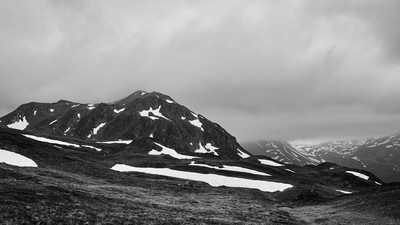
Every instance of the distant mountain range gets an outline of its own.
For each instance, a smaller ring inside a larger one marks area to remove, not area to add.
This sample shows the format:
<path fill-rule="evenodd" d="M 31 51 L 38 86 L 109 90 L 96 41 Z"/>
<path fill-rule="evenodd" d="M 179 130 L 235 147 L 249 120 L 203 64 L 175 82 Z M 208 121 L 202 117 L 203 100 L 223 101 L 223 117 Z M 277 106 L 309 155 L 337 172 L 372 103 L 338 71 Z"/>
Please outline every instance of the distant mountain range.
<path fill-rule="evenodd" d="M 314 165 L 325 162 L 331 162 L 343 166 L 364 169 L 370 171 L 386 182 L 400 182 L 400 135 L 393 135 L 384 137 L 365 140 L 334 141 L 317 144 L 297 144 L 292 146 L 288 142 L 269 140 L 249 142 L 241 143 L 245 149 L 254 154 L 263 155 L 267 156 L 284 163 L 289 163 L 297 165 Z"/>

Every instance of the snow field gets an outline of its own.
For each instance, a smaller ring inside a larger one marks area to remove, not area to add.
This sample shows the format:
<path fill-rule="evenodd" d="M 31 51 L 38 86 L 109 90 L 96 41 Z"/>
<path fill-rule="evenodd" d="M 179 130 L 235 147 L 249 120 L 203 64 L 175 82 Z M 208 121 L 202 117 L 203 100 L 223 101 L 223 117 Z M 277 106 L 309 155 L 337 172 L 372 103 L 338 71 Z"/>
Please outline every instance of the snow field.
<path fill-rule="evenodd" d="M 294 187 L 293 185 L 284 183 L 268 181 L 260 180 L 256 180 L 234 177 L 220 175 L 214 174 L 204 174 L 200 173 L 190 172 L 175 170 L 167 168 L 151 168 L 135 167 L 122 164 L 115 164 L 111 169 L 116 171 L 123 172 L 138 172 L 171 177 L 190 180 L 200 181 L 205 182 L 212 186 L 216 187 L 221 186 L 233 187 L 248 188 L 257 189 L 265 192 L 269 192 L 282 191 L 288 188 Z"/>
<path fill-rule="evenodd" d="M 29 125 L 28 121 L 27 121 L 25 116 L 21 119 L 23 120 L 19 119 L 21 120 L 15 122 L 12 124 L 7 125 L 7 127 L 14 129 L 23 130 Z"/>
<path fill-rule="evenodd" d="M 20 155 L 20 154 L 5 150 L 0 149 L 0 163 L 3 163 L 15 166 L 24 167 L 38 167 L 38 165 L 32 160 L 27 157 Z"/>

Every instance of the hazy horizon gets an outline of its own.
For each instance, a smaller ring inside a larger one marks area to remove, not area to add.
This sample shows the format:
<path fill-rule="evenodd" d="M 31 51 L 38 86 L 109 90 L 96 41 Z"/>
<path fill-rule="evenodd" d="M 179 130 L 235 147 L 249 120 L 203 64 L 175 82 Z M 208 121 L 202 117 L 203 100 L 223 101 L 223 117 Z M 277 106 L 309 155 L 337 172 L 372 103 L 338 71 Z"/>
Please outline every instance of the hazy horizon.
<path fill-rule="evenodd" d="M 127 96 L 137 90 L 156 91 L 169 95 L 179 103 L 219 124 L 241 142 L 260 139 L 305 140 L 330 140 L 353 139 L 386 136 L 400 132 L 400 41 L 400 2 L 395 0 L 375 1 L 371 0 L 359 1 L 313 1 L 309 0 L 255 1 L 226 0 L 217 1 L 101 1 L 63 1 L 59 0 L 15 1 L 0 0 L 0 99 L 0 116 L 4 115 L 16 109 L 19 105 L 29 102 L 55 102 L 61 99 L 84 103 L 110 102 Z"/>

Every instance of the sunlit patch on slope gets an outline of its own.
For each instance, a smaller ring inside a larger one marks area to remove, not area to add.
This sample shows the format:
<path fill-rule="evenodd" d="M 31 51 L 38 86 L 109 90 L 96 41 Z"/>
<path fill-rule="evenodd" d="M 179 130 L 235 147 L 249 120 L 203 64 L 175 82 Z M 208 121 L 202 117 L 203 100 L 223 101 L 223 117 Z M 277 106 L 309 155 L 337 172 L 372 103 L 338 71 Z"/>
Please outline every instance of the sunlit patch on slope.
<path fill-rule="evenodd" d="M 285 189 L 293 187 L 293 185 L 279 182 L 275 182 L 262 180 L 256 180 L 234 177 L 226 176 L 215 174 L 206 174 L 169 169 L 170 168 L 151 168 L 135 167 L 122 164 L 115 164 L 111 169 L 116 171 L 123 172 L 138 172 L 156 175 L 160 175 L 165 176 L 183 179 L 199 181 L 205 182 L 212 186 L 216 187 L 221 186 L 233 187 L 246 188 L 256 189 L 267 192 L 283 191 Z"/>
<path fill-rule="evenodd" d="M 20 154 L 5 150 L 0 149 L 0 163 L 4 163 L 10 165 L 22 167 L 38 167 L 38 165 L 32 160 L 27 157 L 20 155 Z"/>

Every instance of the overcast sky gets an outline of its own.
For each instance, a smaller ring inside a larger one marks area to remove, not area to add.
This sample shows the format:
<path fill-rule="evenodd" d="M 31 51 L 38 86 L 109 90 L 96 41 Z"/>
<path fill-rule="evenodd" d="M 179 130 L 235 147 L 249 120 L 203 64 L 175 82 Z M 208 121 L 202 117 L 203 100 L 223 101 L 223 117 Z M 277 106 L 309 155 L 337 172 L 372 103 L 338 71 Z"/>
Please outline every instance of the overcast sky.
<path fill-rule="evenodd" d="M 198 1 L 184 0 L 180 1 L 166 0 L 153 1 L 63 0 L 0 0 L 0 116 L 7 114 L 22 104 L 33 101 L 44 102 L 54 102 L 63 99 L 79 102 L 108 102 L 122 98 L 137 90 L 158 91 L 168 95 L 189 108 L 220 124 L 240 141 L 265 138 L 276 138 L 289 140 L 302 139 L 333 139 L 390 135 L 400 131 L 400 0 L 327 0 L 321 1 L 291 0 L 238 0 Z"/>

